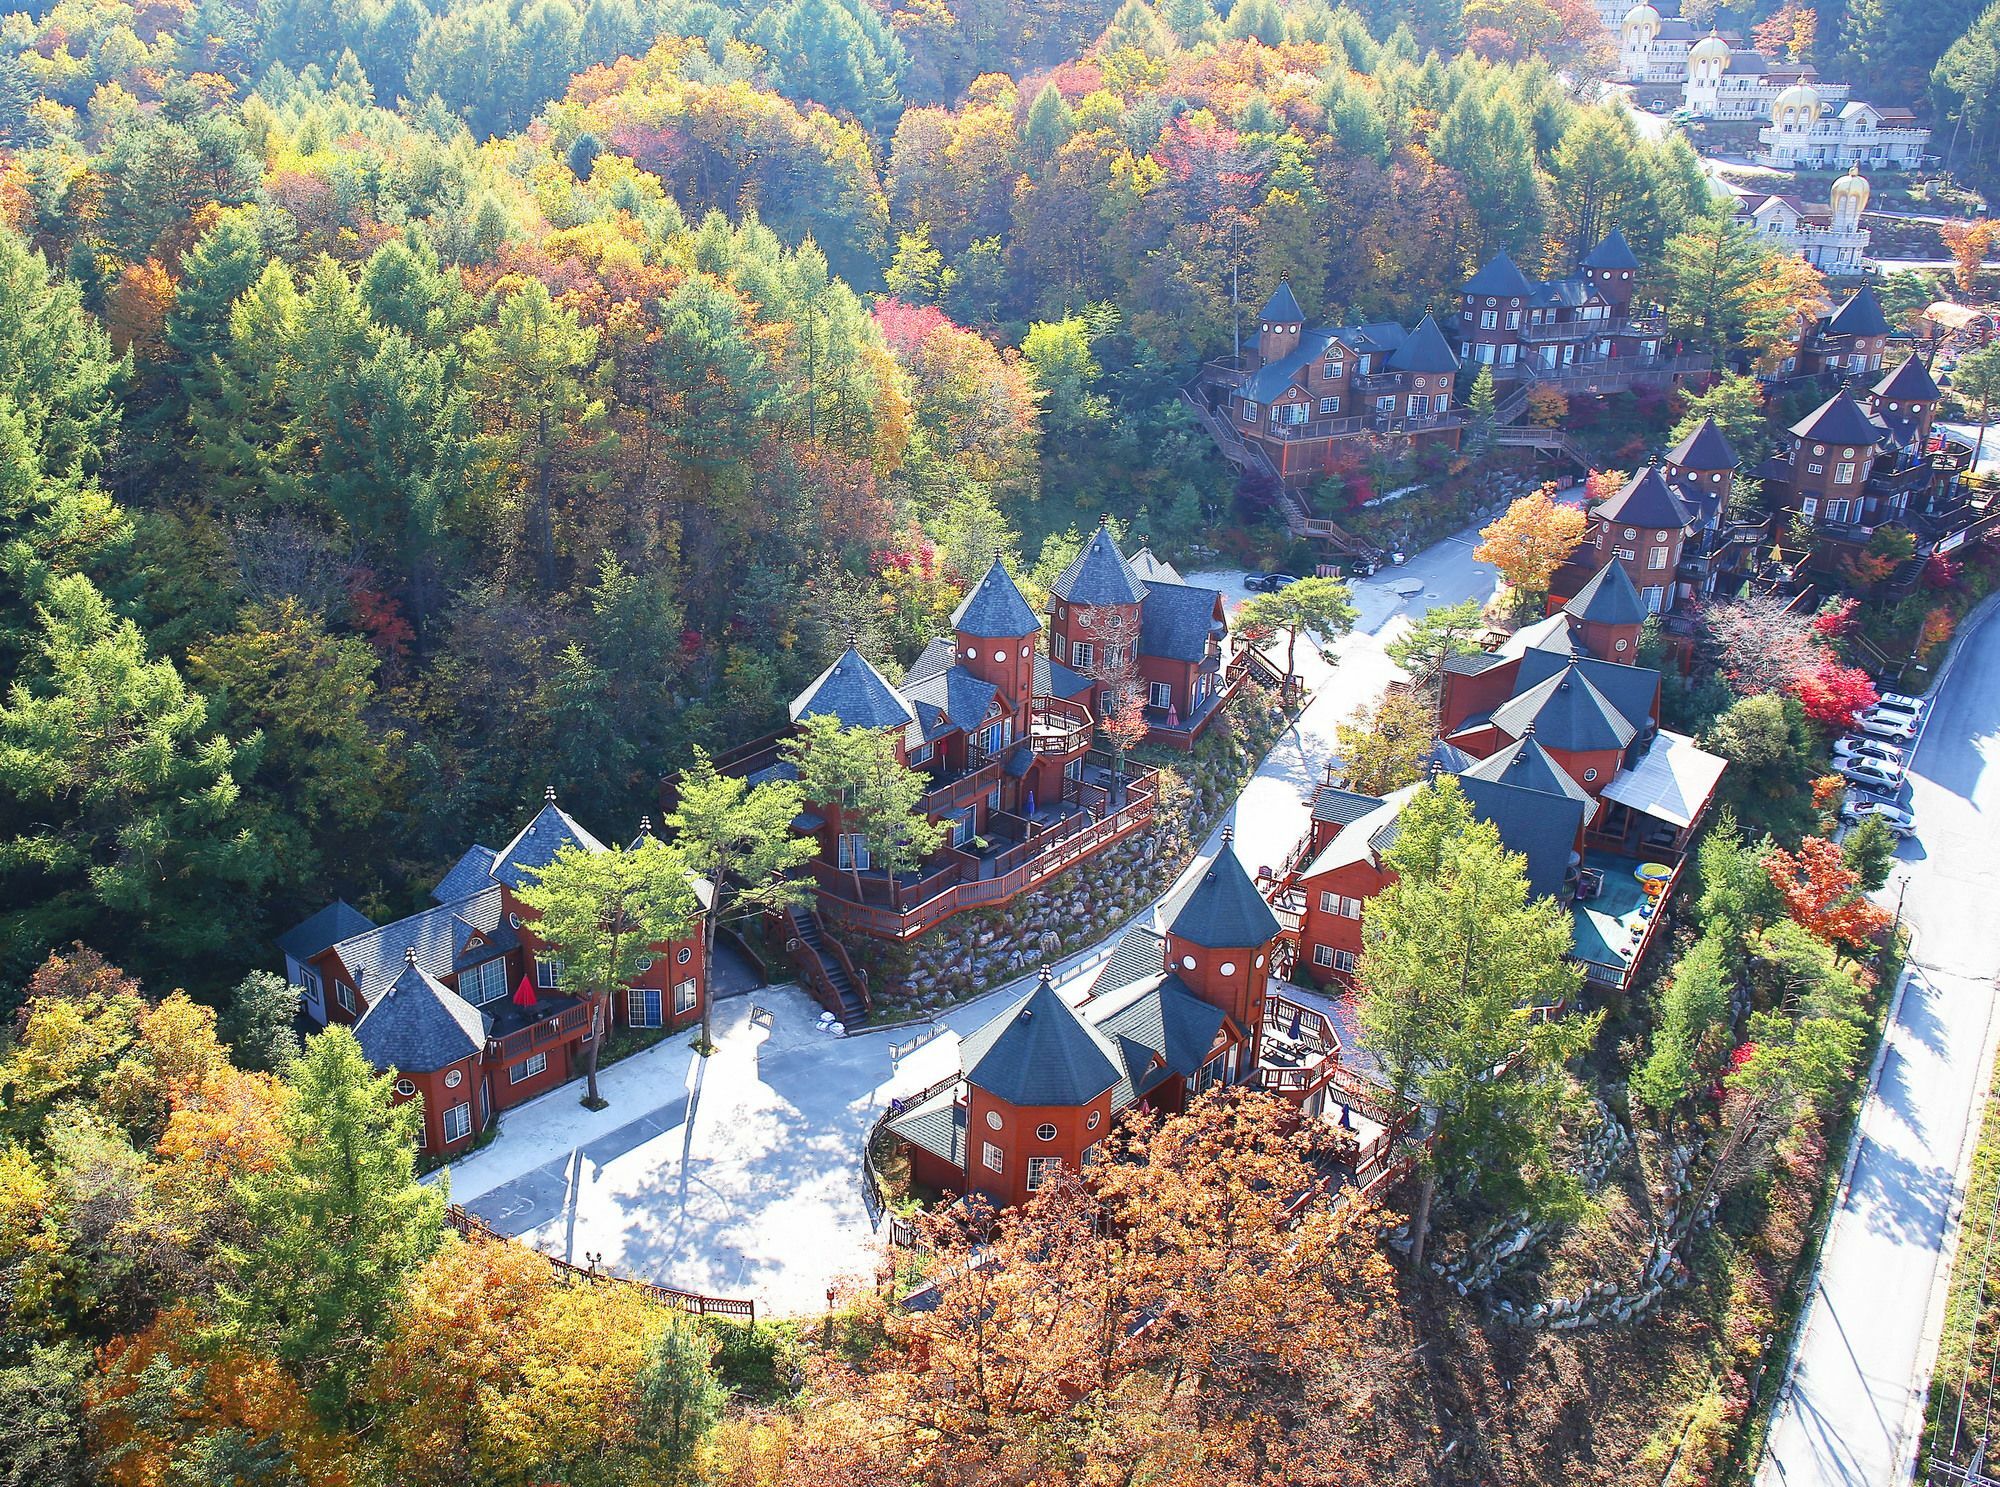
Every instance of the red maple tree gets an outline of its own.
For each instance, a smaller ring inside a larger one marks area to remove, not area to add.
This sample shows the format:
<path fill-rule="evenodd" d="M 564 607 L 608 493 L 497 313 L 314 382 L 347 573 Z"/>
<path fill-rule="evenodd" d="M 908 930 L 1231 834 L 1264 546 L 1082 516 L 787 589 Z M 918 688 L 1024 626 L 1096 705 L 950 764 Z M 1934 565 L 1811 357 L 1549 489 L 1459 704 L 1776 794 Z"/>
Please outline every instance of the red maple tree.
<path fill-rule="evenodd" d="M 1861 895 L 1859 876 L 1849 868 L 1839 845 L 1823 837 L 1806 837 L 1796 853 L 1774 846 L 1762 860 L 1766 871 L 1784 899 L 1788 913 L 1798 924 L 1825 941 L 1856 951 L 1863 950 L 1890 927 L 1890 914 Z"/>
<path fill-rule="evenodd" d="M 1796 691 L 1806 713 L 1813 720 L 1831 728 L 1844 730 L 1851 725 L 1856 714 L 1872 706 L 1879 700 L 1877 691 L 1867 675 L 1859 669 L 1842 665 L 1830 659 L 1824 659 L 1796 679 Z"/>

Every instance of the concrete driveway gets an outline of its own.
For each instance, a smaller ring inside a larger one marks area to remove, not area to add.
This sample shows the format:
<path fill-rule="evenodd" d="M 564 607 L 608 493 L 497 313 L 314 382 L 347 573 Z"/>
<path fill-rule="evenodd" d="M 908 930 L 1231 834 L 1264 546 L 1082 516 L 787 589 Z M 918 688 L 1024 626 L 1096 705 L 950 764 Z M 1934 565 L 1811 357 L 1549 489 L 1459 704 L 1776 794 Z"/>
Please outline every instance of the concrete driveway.
<path fill-rule="evenodd" d="M 1833 1219 L 1797 1353 L 1796 1372 L 1773 1426 L 1757 1480 L 1761 1487 L 1874 1487 L 1909 1480 L 1947 1280 L 1949 1240 L 1954 1237 L 1995 1046 L 1994 983 L 2000 972 L 2000 857 L 1993 845 L 2000 828 L 2000 624 L 1991 608 L 1961 643 L 1937 692 L 1909 769 L 1909 790 L 1919 835 L 1899 848 L 1900 865 L 1883 896 L 1892 906 L 1899 892 L 1916 934 L 1910 975 L 1895 1011 L 1864 1109 L 1853 1169 Z"/>
<path fill-rule="evenodd" d="M 775 1314 L 807 1315 L 824 1307 L 826 1288 L 848 1277 L 872 1278 L 882 1248 L 861 1201 L 861 1145 L 873 1117 L 891 1097 L 920 1088 L 957 1068 L 959 1039 L 1025 990 L 1025 980 L 990 993 L 939 1018 L 934 1038 L 898 1062 L 889 1048 L 925 1030 L 917 1027 L 831 1038 L 817 1030 L 818 1007 L 796 988 L 768 988 L 717 1003 L 715 1054 L 703 1061 L 678 1037 L 611 1067 L 599 1079 L 610 1108 L 596 1115 L 580 1107 L 577 1086 L 567 1086 L 506 1114 L 496 1142 L 449 1169 L 451 1195 L 502 1232 L 581 1264 L 596 1256 L 615 1272 L 712 1295 L 749 1296 Z M 1381 649 L 1417 612 L 1495 593 L 1494 570 L 1471 560 L 1476 535 L 1468 530 L 1355 587 L 1360 619 L 1328 661 L 1302 644 L 1299 669 L 1316 692 L 1227 815 L 1246 865 L 1277 864 L 1306 827 L 1310 794 L 1334 745 L 1334 728 L 1398 673 Z M 1107 958 L 1123 932 L 1058 964 L 1058 983 L 1077 984 Z M 1220 821 L 1198 860 L 1161 902 L 1172 901 L 1219 845 Z M 1192 576 L 1242 598 L 1241 574 Z M 1408 598 L 1395 590 L 1413 580 L 1422 587 Z"/>

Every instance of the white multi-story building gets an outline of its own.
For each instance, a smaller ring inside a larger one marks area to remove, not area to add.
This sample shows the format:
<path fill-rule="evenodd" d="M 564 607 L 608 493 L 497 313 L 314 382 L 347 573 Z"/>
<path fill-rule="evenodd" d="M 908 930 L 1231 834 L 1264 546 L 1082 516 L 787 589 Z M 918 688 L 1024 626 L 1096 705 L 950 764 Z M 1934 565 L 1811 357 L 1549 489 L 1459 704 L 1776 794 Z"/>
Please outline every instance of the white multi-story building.
<path fill-rule="evenodd" d="M 1795 195 L 1766 193 L 1729 187 L 1737 202 L 1737 216 L 1749 223 L 1758 234 L 1799 255 L 1828 274 L 1846 277 L 1860 273 L 1870 234 L 1860 223 L 1871 192 L 1865 177 L 1852 170 L 1832 184 L 1827 205 L 1810 204 Z"/>
<path fill-rule="evenodd" d="M 1732 39 L 1713 31 L 1689 48 L 1682 90 L 1684 107 L 1696 117 L 1723 120 L 1769 119 L 1775 100 L 1790 88 L 1802 84 L 1812 85 L 1823 107 L 1847 99 L 1850 90 L 1847 84 L 1822 82 L 1810 65 L 1776 62 L 1755 50 L 1732 45 Z"/>
<path fill-rule="evenodd" d="M 1769 124 L 1758 132 L 1763 149 L 1755 158 L 1757 163 L 1783 169 L 1825 169 L 1862 164 L 1884 169 L 1913 170 L 1921 164 L 1930 135 L 1906 108 L 1881 109 L 1857 100 L 1848 102 L 1836 113 L 1829 113 L 1821 88 L 1803 82 L 1788 89 L 1773 102 Z"/>
<path fill-rule="evenodd" d="M 1699 35 L 1691 23 L 1676 15 L 1665 16 L 1647 0 L 1642 0 L 1625 12 L 1618 25 L 1619 49 L 1619 75 L 1621 80 L 1642 86 L 1678 85 L 1686 77 L 1689 53 Z"/>

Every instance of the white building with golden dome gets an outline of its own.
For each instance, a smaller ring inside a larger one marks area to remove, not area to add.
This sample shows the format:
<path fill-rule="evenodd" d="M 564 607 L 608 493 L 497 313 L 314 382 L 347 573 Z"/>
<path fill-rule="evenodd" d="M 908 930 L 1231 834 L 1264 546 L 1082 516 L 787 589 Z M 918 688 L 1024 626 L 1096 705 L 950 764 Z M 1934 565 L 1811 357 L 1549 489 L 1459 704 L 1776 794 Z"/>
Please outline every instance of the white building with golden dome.
<path fill-rule="evenodd" d="M 1882 170 L 1915 170 L 1923 163 L 1931 131 L 1919 125 L 1909 109 L 1881 108 L 1853 99 L 1834 112 L 1820 87 L 1803 84 L 1785 91 L 1773 103 L 1769 124 L 1758 132 L 1762 149 L 1754 158 L 1760 164 L 1790 170 L 1823 170 L 1858 164 Z"/>
<path fill-rule="evenodd" d="M 1868 182 L 1858 170 L 1851 169 L 1831 185 L 1827 204 L 1808 203 L 1799 196 L 1729 188 L 1737 203 L 1737 214 L 1762 238 L 1800 256 L 1829 275 L 1837 277 L 1860 275 L 1870 234 L 1861 222 L 1871 193 Z"/>
<path fill-rule="evenodd" d="M 1822 108 L 1845 101 L 1850 91 L 1846 84 L 1824 82 L 1810 65 L 1779 62 L 1755 50 L 1738 45 L 1735 38 L 1712 30 L 1689 47 L 1681 87 L 1683 107 L 1694 117 L 1719 120 L 1769 119 L 1776 99 L 1796 86 L 1811 86 Z"/>

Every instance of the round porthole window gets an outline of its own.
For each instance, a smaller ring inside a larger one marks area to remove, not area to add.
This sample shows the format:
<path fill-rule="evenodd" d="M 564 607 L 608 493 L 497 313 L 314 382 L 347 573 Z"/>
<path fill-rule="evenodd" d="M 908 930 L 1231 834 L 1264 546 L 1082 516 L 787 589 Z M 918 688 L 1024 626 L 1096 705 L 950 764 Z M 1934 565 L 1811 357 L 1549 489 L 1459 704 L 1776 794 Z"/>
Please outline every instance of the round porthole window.
<path fill-rule="evenodd" d="M 1598 772 L 1594 768 L 1584 770 L 1583 779 L 1587 782 L 1594 781 L 1597 777 Z"/>
<path fill-rule="evenodd" d="M 1618 652 L 1622 652 L 1626 650 L 1628 646 L 1628 641 L 1621 639 L 1615 642 L 1615 648 Z"/>
<path fill-rule="evenodd" d="M 522 917 L 517 913 L 511 913 L 507 916 L 511 927 L 517 930 L 522 927 Z"/>
<path fill-rule="evenodd" d="M 1667 542 L 1671 536 L 1668 532 L 1662 531 L 1656 533 L 1655 541 L 1662 542 Z"/>
<path fill-rule="evenodd" d="M 650 955 L 640 955 L 635 963 L 637 971 L 641 974 L 649 971 L 654 962 L 654 958 Z"/>
<path fill-rule="evenodd" d="M 453 1069 L 448 1072 L 444 1080 L 445 1086 L 449 1089 L 456 1089 L 463 1081 L 463 1070 Z"/>
<path fill-rule="evenodd" d="M 415 1084 L 407 1078 L 397 1079 L 394 1087 L 397 1094 L 403 1096 L 410 1096 L 415 1094 Z"/>
<path fill-rule="evenodd" d="M 1078 624 L 1084 628 L 1089 628 L 1092 623 L 1092 615 L 1090 611 L 1081 611 L 1078 615 Z"/>
<path fill-rule="evenodd" d="M 1637 534 L 1634 529 L 1626 528 L 1623 533 L 1624 537 L 1628 540 L 1635 539 Z"/>
<path fill-rule="evenodd" d="M 1266 958 L 1260 954 L 1255 959 L 1254 966 L 1259 969 L 1263 968 Z"/>
<path fill-rule="evenodd" d="M 986 1114 L 985 1119 L 989 1128 L 996 1131 L 1000 1130 L 1003 1125 L 1003 1120 L 999 1112 L 989 1110 Z"/>
<path fill-rule="evenodd" d="M 1813 446 L 1813 453 L 1817 455 L 1823 455 L 1826 451 L 1826 446 L 1817 444 Z"/>
<path fill-rule="evenodd" d="M 687 947 L 682 947 L 676 951 L 676 960 L 678 964 L 687 964 L 691 958 L 691 948 Z"/>
<path fill-rule="evenodd" d="M 1234 962 L 1223 962 L 1219 968 L 1221 974 L 1225 976 L 1230 976 L 1236 973 L 1237 968 Z"/>
<path fill-rule="evenodd" d="M 1842 450 L 1843 458 L 1853 458 L 1855 454 L 1855 450 L 1851 448 Z"/>
<path fill-rule="evenodd" d="M 1183 956 L 1182 963 L 1183 968 L 1191 970 L 1195 968 L 1196 964 L 1196 958 L 1191 956 Z"/>
<path fill-rule="evenodd" d="M 978 659 L 978 652 L 976 648 L 968 647 L 965 652 L 966 659 Z"/>
<path fill-rule="evenodd" d="M 1494 297 L 1488 297 L 1485 302 L 1488 307 L 1496 305 L 1497 301 Z"/>
<path fill-rule="evenodd" d="M 1098 1127 L 1102 1113 L 1094 1110 L 1088 1115 L 1086 1125 L 1088 1130 L 1094 1130 Z"/>
<path fill-rule="evenodd" d="M 1043 1142 L 1052 1141 L 1057 1136 L 1057 1129 L 1054 1124 L 1045 1122 L 1037 1126 L 1036 1137 Z"/>

